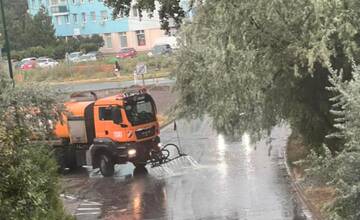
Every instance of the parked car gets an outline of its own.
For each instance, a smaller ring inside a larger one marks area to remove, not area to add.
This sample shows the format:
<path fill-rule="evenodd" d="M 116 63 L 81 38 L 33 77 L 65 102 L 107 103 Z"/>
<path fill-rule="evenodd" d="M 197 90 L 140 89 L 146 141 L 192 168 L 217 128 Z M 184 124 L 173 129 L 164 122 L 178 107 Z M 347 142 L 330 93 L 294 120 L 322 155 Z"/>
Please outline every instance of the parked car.
<path fill-rule="evenodd" d="M 148 56 L 154 56 L 163 55 L 167 55 L 172 54 L 173 51 L 170 45 L 168 44 L 158 44 L 160 45 L 155 45 L 148 54 Z"/>
<path fill-rule="evenodd" d="M 84 54 L 81 52 L 74 52 L 70 53 L 67 57 L 68 61 L 73 62 L 80 62 L 80 57 Z"/>
<path fill-rule="evenodd" d="M 26 61 L 21 65 L 20 69 L 25 71 L 33 69 L 35 69 L 37 66 L 36 60 L 28 60 L 30 61 Z"/>
<path fill-rule="evenodd" d="M 133 58 L 137 55 L 137 51 L 133 48 L 123 48 L 123 50 L 122 48 L 116 56 L 118 58 L 122 59 L 129 58 Z"/>
<path fill-rule="evenodd" d="M 177 42 L 177 38 L 173 36 L 162 36 L 164 37 L 160 37 L 155 40 L 154 45 L 158 45 L 169 44 L 173 50 L 178 49 L 179 46 Z"/>
<path fill-rule="evenodd" d="M 96 55 L 92 53 L 87 53 L 89 54 L 84 54 L 80 56 L 77 62 L 83 62 L 96 61 L 97 59 Z"/>
<path fill-rule="evenodd" d="M 14 68 L 16 69 L 20 69 L 23 64 L 29 61 L 16 61 L 18 62 L 14 62 Z"/>
<path fill-rule="evenodd" d="M 19 61 L 15 63 L 14 62 L 14 67 L 15 69 L 19 69 L 26 70 L 35 68 L 36 64 L 36 62 L 37 58 L 35 57 L 28 57 L 30 58 L 25 58 L 20 61 Z"/>
<path fill-rule="evenodd" d="M 37 59 L 37 63 L 40 68 L 51 68 L 57 66 L 59 63 L 53 59 L 52 58 L 42 57 Z"/>
<path fill-rule="evenodd" d="M 100 60 L 104 58 L 104 54 L 99 51 L 92 51 L 86 54 L 90 55 L 94 55 L 98 61 L 99 60 Z"/>
<path fill-rule="evenodd" d="M 30 58 L 25 58 L 20 61 L 21 62 L 25 62 L 23 63 L 30 61 L 35 61 L 38 59 L 35 57 L 28 57 Z"/>

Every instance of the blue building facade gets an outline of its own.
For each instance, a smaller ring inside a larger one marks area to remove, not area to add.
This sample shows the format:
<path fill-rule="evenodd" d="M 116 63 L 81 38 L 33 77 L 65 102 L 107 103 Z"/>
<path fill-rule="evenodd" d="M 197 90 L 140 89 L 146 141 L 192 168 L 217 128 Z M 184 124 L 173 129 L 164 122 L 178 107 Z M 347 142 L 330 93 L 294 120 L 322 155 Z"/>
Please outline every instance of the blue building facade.
<path fill-rule="evenodd" d="M 81 35 L 86 36 L 97 34 L 103 36 L 106 45 L 102 49 L 103 52 L 115 52 L 124 47 L 133 47 L 138 50 L 149 50 L 153 45 L 157 38 L 164 36 L 164 32 L 160 28 L 160 23 L 157 15 L 152 18 L 145 17 L 140 20 L 138 16 L 138 12 L 136 8 L 132 6 L 129 17 L 120 17 L 116 19 L 112 19 L 112 10 L 105 5 L 103 0 L 28 0 L 29 14 L 34 15 L 39 11 L 40 7 L 44 7 L 52 18 L 53 23 L 58 37 L 68 37 Z"/>
<path fill-rule="evenodd" d="M 52 17 L 54 26 L 56 30 L 56 35 L 60 37 L 82 35 L 102 34 L 116 32 L 126 32 L 129 30 L 128 23 L 128 18 L 121 18 L 113 20 L 111 19 L 112 13 L 111 9 L 106 6 L 102 0 L 28 0 L 29 10 L 30 14 L 35 15 L 41 6 L 44 6 Z"/>

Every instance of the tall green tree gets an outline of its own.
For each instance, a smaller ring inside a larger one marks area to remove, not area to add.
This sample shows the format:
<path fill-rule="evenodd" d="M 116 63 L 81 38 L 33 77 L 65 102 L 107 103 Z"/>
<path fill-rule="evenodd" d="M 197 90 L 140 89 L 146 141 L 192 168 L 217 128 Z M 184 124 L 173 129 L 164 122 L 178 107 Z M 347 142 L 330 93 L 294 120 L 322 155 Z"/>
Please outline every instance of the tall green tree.
<path fill-rule="evenodd" d="M 333 129 L 330 111 L 329 93 L 325 90 L 328 85 L 329 68 L 343 69 L 345 78 L 351 78 L 351 60 L 359 61 L 359 42 L 360 2 L 353 0 L 338 1 L 318 0 L 314 1 L 260 0 L 243 1 L 233 0 L 208 0 L 195 8 L 195 14 L 191 23 L 184 25 L 180 40 L 181 46 L 177 56 L 178 64 L 174 74 L 177 79 L 176 90 L 181 94 L 177 110 L 179 115 L 190 117 L 198 117 L 208 113 L 214 120 L 214 126 L 219 130 L 232 136 L 248 131 L 258 134 L 270 129 L 277 124 L 285 120 L 290 123 L 292 129 L 301 133 L 308 143 L 318 146 L 327 141 L 324 137 Z"/>
<path fill-rule="evenodd" d="M 41 7 L 37 14 L 33 17 L 31 22 L 29 22 L 28 26 L 25 28 L 24 37 L 28 39 L 27 47 L 28 46 L 44 46 L 53 45 L 56 43 L 55 30 L 55 29 L 52 23 L 52 19 L 48 14 L 48 13 L 44 7 Z"/>
<path fill-rule="evenodd" d="M 133 5 L 138 11 L 141 18 L 142 16 L 142 11 L 148 11 L 153 12 L 158 9 L 156 9 L 156 2 L 160 3 L 160 7 L 158 10 L 159 17 L 161 21 L 161 27 L 166 30 L 169 30 L 171 20 L 173 20 L 175 27 L 179 27 L 182 21 L 185 16 L 185 12 L 181 5 L 181 0 L 139 0 L 135 1 L 129 0 L 109 0 L 105 3 L 113 9 L 113 17 L 115 18 L 119 16 L 128 16 Z M 149 14 L 152 16 L 152 13 Z M 191 0 L 192 2 L 195 0 Z"/>
<path fill-rule="evenodd" d="M 328 88 L 332 95 L 330 99 L 332 104 L 331 113 L 335 116 L 334 125 L 336 132 L 326 136 L 330 138 L 342 139 L 345 143 L 343 149 L 334 155 L 330 152 L 326 146 L 324 147 L 325 155 L 319 155 L 313 151 L 304 162 L 308 166 L 306 170 L 307 177 L 315 183 L 319 183 L 329 185 L 335 188 L 337 193 L 336 199 L 330 202 L 326 208 L 327 212 L 326 219 L 335 220 L 356 220 L 360 219 L 360 214 L 359 210 L 360 202 L 360 112 L 360 67 L 356 65 L 353 69 L 353 79 L 348 81 L 343 81 L 343 76 L 336 71 L 332 72 L 330 79 L 331 86 Z"/>
<path fill-rule="evenodd" d="M 23 50 L 30 47 L 40 46 L 44 46 L 53 45 L 56 41 L 55 30 L 52 24 L 51 19 L 47 12 L 44 8 L 40 8 L 39 12 L 33 17 L 27 13 L 28 8 L 26 0 L 16 0 L 12 1 L 4 1 L 5 13 L 9 37 L 12 50 Z M 0 42 L 4 43 L 3 34 L 0 38 Z M 0 28 L 1 32 L 3 32 L 2 25 Z"/>

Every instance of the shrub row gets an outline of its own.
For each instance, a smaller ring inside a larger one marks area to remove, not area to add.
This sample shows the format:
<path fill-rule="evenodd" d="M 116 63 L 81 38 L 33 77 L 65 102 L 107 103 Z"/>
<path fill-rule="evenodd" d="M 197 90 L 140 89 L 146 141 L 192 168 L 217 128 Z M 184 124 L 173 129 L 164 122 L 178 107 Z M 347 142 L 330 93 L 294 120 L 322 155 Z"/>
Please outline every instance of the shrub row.
<path fill-rule="evenodd" d="M 40 46 L 27 48 L 26 50 L 18 51 L 12 51 L 12 59 L 19 60 L 28 57 L 43 57 L 41 56 L 51 57 L 55 59 L 64 59 L 67 52 L 70 53 L 76 51 L 81 51 L 86 53 L 92 51 L 96 51 L 105 44 L 101 36 L 95 35 L 89 38 L 82 37 L 63 39 L 58 39 L 57 45 L 44 47 Z"/>

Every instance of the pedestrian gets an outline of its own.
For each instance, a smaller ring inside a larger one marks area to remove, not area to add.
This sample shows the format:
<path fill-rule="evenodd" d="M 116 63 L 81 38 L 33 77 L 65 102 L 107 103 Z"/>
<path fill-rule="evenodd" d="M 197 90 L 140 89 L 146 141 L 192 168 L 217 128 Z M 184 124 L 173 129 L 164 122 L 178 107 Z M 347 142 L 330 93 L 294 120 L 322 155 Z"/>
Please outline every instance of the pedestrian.
<path fill-rule="evenodd" d="M 121 67 L 118 61 L 115 61 L 114 70 L 114 72 L 115 76 L 120 77 L 120 71 Z"/>

